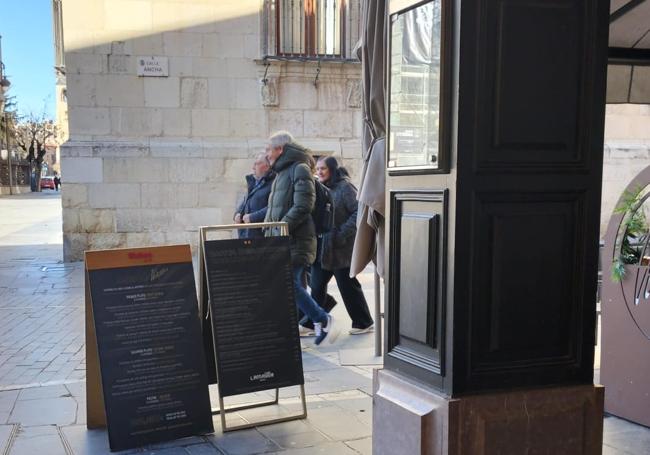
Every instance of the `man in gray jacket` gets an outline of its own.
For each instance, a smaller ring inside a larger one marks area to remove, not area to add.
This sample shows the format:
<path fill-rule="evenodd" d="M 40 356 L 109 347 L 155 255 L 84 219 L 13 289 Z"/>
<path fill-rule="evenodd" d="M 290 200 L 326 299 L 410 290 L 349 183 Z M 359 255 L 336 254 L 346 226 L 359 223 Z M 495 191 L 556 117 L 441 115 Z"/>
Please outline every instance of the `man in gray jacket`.
<path fill-rule="evenodd" d="M 266 155 L 276 176 L 271 188 L 265 222 L 287 222 L 291 241 L 291 253 L 294 289 L 297 304 L 300 310 L 314 322 L 315 344 L 319 345 L 329 335 L 330 342 L 334 342 L 333 319 L 313 299 L 301 284 L 305 271 L 316 259 L 316 232 L 311 214 L 316 200 L 313 172 L 310 165 L 313 161 L 307 150 L 293 141 L 292 135 L 284 130 L 271 135 L 266 151 Z"/>

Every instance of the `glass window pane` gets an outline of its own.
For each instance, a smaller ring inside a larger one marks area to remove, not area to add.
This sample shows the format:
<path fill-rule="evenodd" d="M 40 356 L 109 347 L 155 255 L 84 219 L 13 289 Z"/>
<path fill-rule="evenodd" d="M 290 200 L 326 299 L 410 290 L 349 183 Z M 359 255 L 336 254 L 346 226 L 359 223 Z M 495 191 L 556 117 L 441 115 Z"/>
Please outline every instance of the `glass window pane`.
<path fill-rule="evenodd" d="M 440 77 L 441 73 L 441 0 L 436 0 L 399 15 L 392 25 L 391 38 L 391 47 L 389 131 L 389 168 L 420 166 L 439 168 Z"/>

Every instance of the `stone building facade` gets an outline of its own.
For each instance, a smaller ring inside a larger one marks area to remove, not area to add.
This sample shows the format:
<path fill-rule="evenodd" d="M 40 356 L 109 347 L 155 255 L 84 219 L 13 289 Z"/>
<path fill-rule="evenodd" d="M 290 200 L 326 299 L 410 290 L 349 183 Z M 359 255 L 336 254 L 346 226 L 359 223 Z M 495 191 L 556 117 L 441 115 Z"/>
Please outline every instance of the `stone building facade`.
<path fill-rule="evenodd" d="M 622 192 L 636 175 L 646 167 L 650 165 L 650 104 L 609 104 L 606 110 L 603 179 L 601 213 L 601 239 L 604 235 L 611 215 Z"/>
<path fill-rule="evenodd" d="M 61 83 L 59 104 L 67 103 L 68 140 L 62 147 L 64 259 L 82 260 L 83 250 L 179 243 L 196 244 L 198 226 L 230 223 L 237 202 L 244 192 L 244 175 L 250 172 L 253 155 L 263 150 L 269 132 L 285 128 L 316 153 L 336 155 L 357 177 L 361 164 L 360 64 L 341 52 L 341 58 L 267 58 L 269 43 L 281 34 L 268 29 L 278 23 L 272 15 L 283 0 L 55 0 L 55 10 L 58 14 L 65 85 Z M 340 46 L 350 53 L 359 16 L 357 9 L 347 12 L 347 21 L 338 24 L 337 32 L 345 28 L 345 39 Z M 139 77 L 138 65 L 151 57 L 162 64 L 164 77 Z"/>
<path fill-rule="evenodd" d="M 287 0 L 53 0 L 57 57 L 57 117 L 66 142 L 62 147 L 64 259 L 81 260 L 84 250 L 188 242 L 195 246 L 197 226 L 227 223 L 244 191 L 243 176 L 250 171 L 253 156 L 262 149 L 269 132 L 286 128 L 318 154 L 336 154 L 357 179 L 361 155 L 360 64 L 351 59 L 358 19 L 359 0 L 347 2 L 351 7 L 345 24 L 338 24 L 346 37 L 339 50 L 343 58 L 279 58 L 268 51 L 282 35 L 274 27 L 291 25 L 284 15 L 276 22 L 271 9 L 291 3 Z M 621 191 L 639 170 L 650 164 L 650 105 L 612 104 L 607 111 L 601 233 L 604 229 Z M 140 77 L 137 68 L 142 56 L 167 59 L 166 77 Z M 288 44 L 293 52 L 294 35 Z M 331 0 L 318 0 L 327 7 Z"/>

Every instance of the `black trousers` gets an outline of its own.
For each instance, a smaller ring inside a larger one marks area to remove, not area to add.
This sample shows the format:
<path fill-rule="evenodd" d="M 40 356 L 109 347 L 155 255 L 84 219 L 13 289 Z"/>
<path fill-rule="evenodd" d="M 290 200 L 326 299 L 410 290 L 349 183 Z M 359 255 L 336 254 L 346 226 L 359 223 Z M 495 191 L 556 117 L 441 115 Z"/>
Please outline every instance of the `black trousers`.
<path fill-rule="evenodd" d="M 327 285 L 333 276 L 336 280 L 337 285 L 342 296 L 345 307 L 352 321 L 352 327 L 363 329 L 372 325 L 373 321 L 361 285 L 357 279 L 349 277 L 350 271 L 349 267 L 332 271 L 322 269 L 318 261 L 312 265 L 310 285 L 312 298 L 322 307 L 327 293 Z"/>

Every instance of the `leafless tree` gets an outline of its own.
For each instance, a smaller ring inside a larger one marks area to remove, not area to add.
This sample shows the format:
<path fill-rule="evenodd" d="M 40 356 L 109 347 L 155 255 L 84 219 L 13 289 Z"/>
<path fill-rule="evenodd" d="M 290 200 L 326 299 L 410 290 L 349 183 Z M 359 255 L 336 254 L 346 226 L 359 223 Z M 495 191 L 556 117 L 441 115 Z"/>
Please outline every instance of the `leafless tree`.
<path fill-rule="evenodd" d="M 36 191 L 40 191 L 40 180 L 43 161 L 46 153 L 46 144 L 49 139 L 55 139 L 57 136 L 57 128 L 53 121 L 47 118 L 45 114 L 38 115 L 30 114 L 19 122 L 16 127 L 16 144 L 27 154 L 27 158 L 30 163 L 32 172 L 36 180 L 34 187 Z"/>

